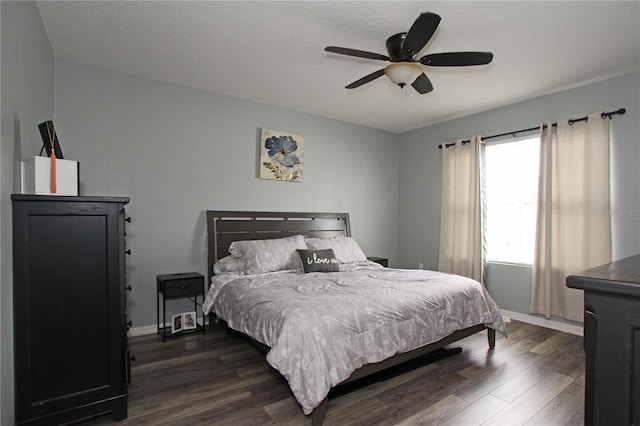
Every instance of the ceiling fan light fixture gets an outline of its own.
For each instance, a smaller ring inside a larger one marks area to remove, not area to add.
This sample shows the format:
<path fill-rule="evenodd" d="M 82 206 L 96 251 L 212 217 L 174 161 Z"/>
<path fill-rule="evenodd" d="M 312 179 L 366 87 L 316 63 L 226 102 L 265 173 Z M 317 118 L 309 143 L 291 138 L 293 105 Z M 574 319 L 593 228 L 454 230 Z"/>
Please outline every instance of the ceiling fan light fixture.
<path fill-rule="evenodd" d="M 410 62 L 396 62 L 385 67 L 384 72 L 392 82 L 402 88 L 406 85 L 414 82 L 418 76 L 422 75 L 423 69 L 419 64 Z"/>

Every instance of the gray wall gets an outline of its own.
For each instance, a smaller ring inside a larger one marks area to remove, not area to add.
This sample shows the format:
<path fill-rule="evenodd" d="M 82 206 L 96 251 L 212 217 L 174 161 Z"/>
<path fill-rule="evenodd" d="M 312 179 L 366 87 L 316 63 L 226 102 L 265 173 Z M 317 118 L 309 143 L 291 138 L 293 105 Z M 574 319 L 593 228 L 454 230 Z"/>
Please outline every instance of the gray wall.
<path fill-rule="evenodd" d="M 621 107 L 628 109 L 626 115 L 614 117 L 611 122 L 612 144 L 612 205 L 613 257 L 617 260 L 640 252 L 640 153 L 640 73 L 633 73 L 581 87 L 529 100 L 505 107 L 427 127 L 403 134 L 400 138 L 400 184 L 399 201 L 400 205 L 398 266 L 403 267 L 415 267 L 422 261 L 426 268 L 436 269 L 438 260 L 441 192 L 441 154 L 438 144 L 475 135 L 491 135 L 535 126 L 544 121 L 583 116 L 591 112 L 616 110 Z M 488 289 L 501 308 L 521 313 L 528 313 L 531 283 L 531 267 L 492 264 L 488 268 Z"/>
<path fill-rule="evenodd" d="M 325 211 L 350 213 L 353 235 L 368 255 L 389 257 L 391 265 L 397 260 L 398 166 L 397 135 L 234 98 L 57 60 L 55 70 L 55 120 L 65 157 L 80 161 L 81 195 L 130 196 L 128 213 L 133 219 L 127 230 L 127 243 L 134 254 L 128 258 L 128 277 L 134 289 L 129 298 L 129 314 L 135 327 L 156 325 L 156 275 L 194 270 L 206 274 L 206 237 L 205 210 Z M 303 184 L 257 179 L 258 136 L 261 127 L 293 132 L 305 137 L 305 175 Z"/>
<path fill-rule="evenodd" d="M 1 1 L 0 5 L 1 25 L 1 87 L 0 180 L 1 193 L 0 204 L 0 231 L 2 235 L 0 249 L 0 383 L 0 425 L 10 425 L 14 423 L 13 325 L 12 221 L 10 194 L 19 191 L 19 159 L 33 157 L 39 150 L 42 143 L 37 129 L 37 123 L 53 118 L 54 68 L 53 54 L 36 6 L 34 2 L 13 2 Z"/>

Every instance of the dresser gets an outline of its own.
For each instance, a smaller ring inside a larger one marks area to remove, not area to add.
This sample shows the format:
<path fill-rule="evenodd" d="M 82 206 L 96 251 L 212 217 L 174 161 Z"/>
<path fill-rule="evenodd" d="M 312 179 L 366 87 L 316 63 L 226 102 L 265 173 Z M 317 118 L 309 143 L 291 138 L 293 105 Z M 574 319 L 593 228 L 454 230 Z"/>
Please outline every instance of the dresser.
<path fill-rule="evenodd" d="M 127 418 L 127 387 L 130 361 L 127 340 L 125 252 L 131 253 L 125 247 L 125 206 L 130 199 L 121 197 L 74 197 L 23 195 L 12 195 L 13 213 L 14 311 L 14 346 L 16 402 L 16 423 L 21 424 L 62 424 L 108 412 L 116 420 Z"/>
<path fill-rule="evenodd" d="M 640 254 L 566 277 L 567 287 L 584 290 L 584 345 L 586 354 L 585 413 L 585 425 L 640 425 Z"/>

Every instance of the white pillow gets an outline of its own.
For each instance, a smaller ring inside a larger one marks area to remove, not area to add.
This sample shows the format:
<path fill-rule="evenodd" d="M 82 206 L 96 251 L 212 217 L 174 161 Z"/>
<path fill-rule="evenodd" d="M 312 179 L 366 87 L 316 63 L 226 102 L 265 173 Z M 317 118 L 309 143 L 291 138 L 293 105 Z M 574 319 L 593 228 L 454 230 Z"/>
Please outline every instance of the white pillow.
<path fill-rule="evenodd" d="M 339 263 L 367 262 L 366 256 L 355 240 L 350 237 L 338 236 L 340 237 L 320 238 L 306 238 L 307 248 L 315 250 L 328 249 L 330 248 L 334 250 L 337 259 Z"/>
<path fill-rule="evenodd" d="M 231 255 L 229 255 L 216 262 L 213 266 L 213 271 L 216 275 L 224 273 L 234 272 L 238 271 L 239 265 L 238 258 Z"/>
<path fill-rule="evenodd" d="M 238 259 L 238 271 L 250 275 L 286 270 L 301 269 L 300 263 L 296 249 L 307 249 L 303 235 L 296 235 L 294 236 L 276 239 L 258 240 L 236 241 L 231 244 L 229 248 L 229 252 Z"/>

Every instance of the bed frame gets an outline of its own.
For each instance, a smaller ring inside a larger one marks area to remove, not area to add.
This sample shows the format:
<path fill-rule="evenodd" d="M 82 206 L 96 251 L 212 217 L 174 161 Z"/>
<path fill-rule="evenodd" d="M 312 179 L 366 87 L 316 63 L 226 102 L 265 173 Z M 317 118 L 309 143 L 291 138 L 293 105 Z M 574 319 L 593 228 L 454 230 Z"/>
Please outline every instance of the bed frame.
<path fill-rule="evenodd" d="M 213 273 L 213 265 L 216 261 L 229 254 L 228 249 L 231 242 L 241 240 L 267 239 L 278 238 L 299 234 L 311 237 L 351 236 L 349 213 L 306 213 L 231 211 L 207 211 L 208 249 L 208 270 L 209 284 Z M 440 340 L 409 352 L 398 354 L 382 362 L 364 365 L 338 386 L 352 382 L 441 349 L 447 345 L 487 329 L 489 348 L 495 348 L 495 331 L 480 324 L 465 329 L 459 330 Z M 312 426 L 322 425 L 328 406 L 328 396 L 311 414 Z M 270 348 L 249 338 L 259 348 L 266 353 Z M 462 349 L 454 348 L 450 353 L 459 353 Z"/>

